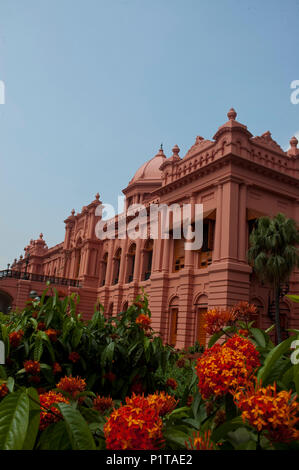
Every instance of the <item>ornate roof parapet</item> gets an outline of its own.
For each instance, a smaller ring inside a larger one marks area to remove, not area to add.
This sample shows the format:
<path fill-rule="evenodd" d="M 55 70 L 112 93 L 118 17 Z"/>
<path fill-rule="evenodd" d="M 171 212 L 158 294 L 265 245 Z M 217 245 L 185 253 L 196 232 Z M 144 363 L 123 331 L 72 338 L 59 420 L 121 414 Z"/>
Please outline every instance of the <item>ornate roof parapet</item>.
<path fill-rule="evenodd" d="M 274 151 L 285 155 L 285 153 L 278 143 L 273 139 L 270 131 L 268 131 L 259 136 L 252 137 L 251 141 L 267 148 Z"/>

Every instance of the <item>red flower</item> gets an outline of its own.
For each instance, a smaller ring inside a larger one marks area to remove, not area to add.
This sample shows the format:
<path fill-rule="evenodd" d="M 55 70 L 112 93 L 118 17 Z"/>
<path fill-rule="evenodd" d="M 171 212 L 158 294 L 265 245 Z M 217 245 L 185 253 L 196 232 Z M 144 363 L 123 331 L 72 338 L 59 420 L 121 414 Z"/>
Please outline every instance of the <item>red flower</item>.
<path fill-rule="evenodd" d="M 234 393 L 236 389 L 247 384 L 249 380 L 252 380 L 253 374 L 255 369 L 260 366 L 259 358 L 259 354 L 252 343 L 248 340 L 236 335 L 222 345 L 216 344 L 211 348 L 206 350 L 197 362 L 198 387 L 203 398 L 207 399 L 214 395 L 217 396 L 222 396 L 228 393 Z"/>
<path fill-rule="evenodd" d="M 277 392 L 275 382 L 274 385 L 269 385 L 264 388 L 257 384 L 256 385 L 250 384 L 246 390 L 241 390 L 235 394 L 234 399 L 235 403 L 242 411 L 242 418 L 244 422 L 248 421 L 258 432 L 265 431 L 271 440 L 277 442 L 283 442 L 287 443 L 299 439 L 299 432 L 298 428 L 299 422 L 299 404 L 295 395 L 292 399 L 292 391 L 284 391 Z"/>
<path fill-rule="evenodd" d="M 36 361 L 29 360 L 24 362 L 24 366 L 26 373 L 33 375 L 38 375 L 40 372 L 40 363 L 37 361 Z"/>
<path fill-rule="evenodd" d="M 175 379 L 171 378 L 169 378 L 166 383 L 166 387 L 167 386 L 173 389 L 174 390 L 176 389 L 178 385 Z"/>
<path fill-rule="evenodd" d="M 210 440 L 211 436 L 211 430 L 207 430 L 202 436 L 199 431 L 197 432 L 193 432 L 193 441 L 190 437 L 189 439 L 189 443 L 185 441 L 186 448 L 192 450 L 215 450 L 215 444 Z"/>
<path fill-rule="evenodd" d="M 38 323 L 37 328 L 39 330 L 44 330 L 46 328 L 46 324 L 42 321 Z"/>
<path fill-rule="evenodd" d="M 56 342 L 57 341 L 58 331 L 55 330 L 50 328 L 50 329 L 45 330 L 45 332 L 48 336 L 49 338 L 52 342 Z"/>
<path fill-rule="evenodd" d="M 162 429 L 163 424 L 156 408 L 150 405 L 145 397 L 140 396 L 136 396 L 131 399 L 125 400 L 130 403 L 120 407 L 119 409 L 113 411 L 104 426 L 104 431 L 106 442 L 106 448 L 110 450 L 156 450 L 160 449 L 163 442 Z"/>
<path fill-rule="evenodd" d="M 62 418 L 60 411 L 53 405 L 61 402 L 66 403 L 70 402 L 62 394 L 52 391 L 48 392 L 40 395 L 40 404 L 41 408 L 40 417 L 40 430 L 46 429 L 49 425 L 58 421 Z"/>
<path fill-rule="evenodd" d="M 15 331 L 10 333 L 9 336 L 9 341 L 11 346 L 14 347 L 18 347 L 21 342 L 22 339 L 24 334 L 23 330 L 18 330 L 20 331 Z"/>
<path fill-rule="evenodd" d="M 54 362 L 53 367 L 52 365 L 52 370 L 54 375 L 62 372 L 62 369 L 59 363 L 58 362 Z"/>
<path fill-rule="evenodd" d="M 1 384 L 0 385 L 0 399 L 4 398 L 7 394 L 8 394 L 9 390 L 5 383 Z"/>
<path fill-rule="evenodd" d="M 136 324 L 137 324 L 142 328 L 146 330 L 150 328 L 151 320 L 149 316 L 142 314 L 140 314 L 136 319 Z"/>
<path fill-rule="evenodd" d="M 80 355 L 76 352 L 71 352 L 68 357 L 71 362 L 76 363 L 79 361 L 80 357 Z"/>
<path fill-rule="evenodd" d="M 176 407 L 178 403 L 178 399 L 177 401 L 172 395 L 170 395 L 163 391 L 161 392 L 157 392 L 156 390 L 155 394 L 151 394 L 147 396 L 147 398 L 149 405 L 154 406 L 157 410 L 158 408 L 159 416 L 161 416 L 162 417 L 172 412 Z"/>
<path fill-rule="evenodd" d="M 60 379 L 59 383 L 56 384 L 56 387 L 60 390 L 64 391 L 68 393 L 75 399 L 79 393 L 85 391 L 86 387 L 86 384 L 85 379 L 83 379 L 79 377 L 65 376 L 66 377 Z"/>
<path fill-rule="evenodd" d="M 104 414 L 105 411 L 110 409 L 113 405 L 113 401 L 111 397 L 102 397 L 98 395 L 97 395 L 95 399 L 93 401 L 93 408 L 100 412 L 102 414 Z"/>

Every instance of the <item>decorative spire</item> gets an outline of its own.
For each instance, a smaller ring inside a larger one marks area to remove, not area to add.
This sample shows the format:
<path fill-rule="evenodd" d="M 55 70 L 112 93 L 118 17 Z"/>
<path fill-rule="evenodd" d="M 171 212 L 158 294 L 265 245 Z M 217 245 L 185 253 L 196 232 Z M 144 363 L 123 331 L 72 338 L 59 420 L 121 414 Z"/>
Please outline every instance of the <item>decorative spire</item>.
<path fill-rule="evenodd" d="M 71 214 L 73 217 L 75 214 L 75 209 L 72 209 Z"/>
<path fill-rule="evenodd" d="M 43 237 L 43 233 L 40 233 L 39 237 L 42 241 Z"/>
<path fill-rule="evenodd" d="M 97 194 L 95 196 L 95 200 L 99 201 L 100 195 L 97 191 Z"/>
<path fill-rule="evenodd" d="M 235 110 L 233 109 L 235 108 L 232 108 L 228 111 L 227 116 L 229 119 L 229 120 L 233 121 L 236 120 L 237 114 Z"/>

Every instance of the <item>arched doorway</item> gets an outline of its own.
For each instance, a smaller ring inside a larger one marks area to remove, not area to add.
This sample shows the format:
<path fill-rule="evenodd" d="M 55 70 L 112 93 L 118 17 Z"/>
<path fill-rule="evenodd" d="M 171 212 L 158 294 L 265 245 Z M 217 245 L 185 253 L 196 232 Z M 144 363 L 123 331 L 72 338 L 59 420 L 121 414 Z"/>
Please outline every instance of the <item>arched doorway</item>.
<path fill-rule="evenodd" d="M 198 296 L 196 300 L 194 305 L 195 309 L 195 342 L 197 341 L 199 344 L 205 347 L 206 345 L 206 332 L 204 327 L 205 323 L 205 321 L 204 314 L 207 312 L 208 308 L 208 298 L 205 294 Z"/>
<path fill-rule="evenodd" d="M 169 321 L 170 319 L 169 326 L 169 344 L 174 347 L 176 345 L 177 339 L 178 324 L 179 304 L 179 299 L 176 295 L 171 301 L 169 305 Z"/>
<path fill-rule="evenodd" d="M 12 304 L 12 300 L 11 296 L 7 293 L 3 291 L 0 291 L 0 312 L 1 312 L 5 314 L 9 313 L 9 310 Z"/>

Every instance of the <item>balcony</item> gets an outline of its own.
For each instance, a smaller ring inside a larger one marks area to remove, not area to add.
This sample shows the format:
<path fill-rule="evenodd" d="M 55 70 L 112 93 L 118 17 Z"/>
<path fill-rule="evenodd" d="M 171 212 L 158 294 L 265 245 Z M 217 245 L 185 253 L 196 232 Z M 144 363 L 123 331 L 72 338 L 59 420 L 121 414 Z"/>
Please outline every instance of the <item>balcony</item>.
<path fill-rule="evenodd" d="M 7 279 L 11 278 L 16 279 L 30 280 L 31 281 L 44 283 L 49 282 L 52 284 L 67 286 L 74 287 L 81 287 L 79 280 L 63 278 L 58 277 L 54 276 L 49 276 L 32 273 L 17 271 L 9 269 L 0 271 L 0 279 Z"/>

